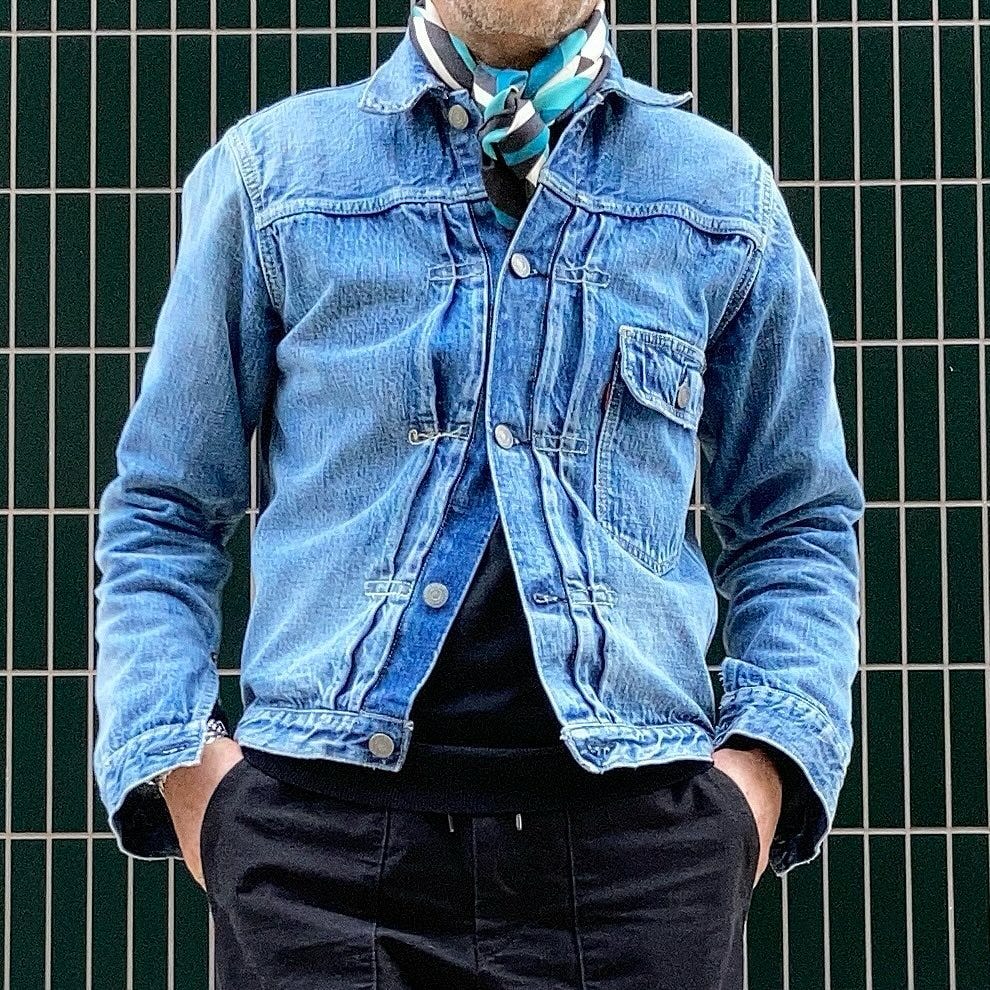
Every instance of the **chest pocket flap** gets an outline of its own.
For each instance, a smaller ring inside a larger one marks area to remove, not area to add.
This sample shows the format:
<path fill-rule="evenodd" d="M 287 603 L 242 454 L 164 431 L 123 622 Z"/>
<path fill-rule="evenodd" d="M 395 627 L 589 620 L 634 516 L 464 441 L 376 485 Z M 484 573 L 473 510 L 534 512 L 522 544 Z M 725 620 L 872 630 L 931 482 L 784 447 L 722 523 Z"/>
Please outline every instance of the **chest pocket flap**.
<path fill-rule="evenodd" d="M 697 429 L 702 409 L 704 385 L 703 374 L 706 364 L 704 350 L 668 332 L 623 324 L 619 327 L 620 373 L 631 394 L 642 404 L 658 411 L 682 426 L 693 430 Z"/>

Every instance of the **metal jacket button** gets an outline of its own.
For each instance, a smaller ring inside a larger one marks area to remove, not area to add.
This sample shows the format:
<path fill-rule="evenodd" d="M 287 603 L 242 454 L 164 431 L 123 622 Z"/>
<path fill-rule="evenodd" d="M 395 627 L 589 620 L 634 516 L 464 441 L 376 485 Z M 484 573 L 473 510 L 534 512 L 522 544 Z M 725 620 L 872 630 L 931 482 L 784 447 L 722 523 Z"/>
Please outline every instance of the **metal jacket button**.
<path fill-rule="evenodd" d="M 379 757 L 388 757 L 394 752 L 395 746 L 394 742 L 390 736 L 386 733 L 376 732 L 370 738 L 368 744 L 372 754 Z"/>
<path fill-rule="evenodd" d="M 447 586 L 440 582 L 431 582 L 424 588 L 424 599 L 427 604 L 433 607 L 441 607 L 447 600 L 449 592 Z"/>
<path fill-rule="evenodd" d="M 494 433 L 495 439 L 499 446 L 506 449 L 512 446 L 514 439 L 512 432 L 509 426 L 504 423 L 500 423 L 495 428 Z"/>
<path fill-rule="evenodd" d="M 510 259 L 510 266 L 515 274 L 523 279 L 531 273 L 531 266 L 527 257 L 523 253 L 515 252 Z"/>
<path fill-rule="evenodd" d="M 460 104 L 455 104 L 448 110 L 448 120 L 451 126 L 458 130 L 464 129 L 469 123 L 469 115 L 466 109 Z"/>
<path fill-rule="evenodd" d="M 684 382 L 678 389 L 676 396 L 676 404 L 678 408 L 683 409 L 688 405 L 690 394 L 690 388 L 687 382 Z"/>

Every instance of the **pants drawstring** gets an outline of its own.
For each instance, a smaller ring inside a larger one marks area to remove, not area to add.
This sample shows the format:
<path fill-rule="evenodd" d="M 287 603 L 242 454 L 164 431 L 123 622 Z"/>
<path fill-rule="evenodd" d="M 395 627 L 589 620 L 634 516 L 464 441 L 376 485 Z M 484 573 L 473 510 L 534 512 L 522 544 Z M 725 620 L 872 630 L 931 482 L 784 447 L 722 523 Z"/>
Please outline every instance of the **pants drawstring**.
<path fill-rule="evenodd" d="M 515 817 L 516 826 L 517 830 L 522 830 L 522 818 L 521 813 L 517 813 Z"/>
<path fill-rule="evenodd" d="M 452 834 L 454 831 L 454 824 L 452 815 L 449 813 L 447 814 L 449 830 Z"/>

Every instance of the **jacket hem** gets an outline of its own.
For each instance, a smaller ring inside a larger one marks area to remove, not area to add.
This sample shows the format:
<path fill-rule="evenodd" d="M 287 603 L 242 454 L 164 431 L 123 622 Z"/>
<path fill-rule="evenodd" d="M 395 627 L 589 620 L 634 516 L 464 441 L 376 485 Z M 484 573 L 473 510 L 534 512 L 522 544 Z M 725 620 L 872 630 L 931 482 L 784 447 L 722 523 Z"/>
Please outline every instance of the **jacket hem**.
<path fill-rule="evenodd" d="M 413 721 L 374 713 L 251 704 L 245 711 L 233 734 L 239 743 L 281 755 L 308 758 L 328 758 L 344 762 L 398 771 L 405 760 L 413 734 Z M 616 767 L 634 767 L 652 763 L 666 763 L 682 759 L 711 760 L 713 755 L 712 732 L 703 727 L 687 721 L 648 725 L 583 721 L 570 723 L 561 728 L 560 737 L 576 761 L 587 770 L 597 774 Z M 368 743 L 375 734 L 386 734 L 394 747 L 386 756 L 375 756 Z"/>

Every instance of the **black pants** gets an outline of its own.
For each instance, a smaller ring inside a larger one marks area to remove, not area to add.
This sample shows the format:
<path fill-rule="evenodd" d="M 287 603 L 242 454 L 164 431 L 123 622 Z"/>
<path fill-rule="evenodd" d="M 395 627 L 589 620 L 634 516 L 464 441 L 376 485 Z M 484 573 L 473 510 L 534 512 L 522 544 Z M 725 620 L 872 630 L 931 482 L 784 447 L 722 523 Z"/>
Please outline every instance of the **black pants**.
<path fill-rule="evenodd" d="M 759 851 L 758 831 L 746 798 L 732 779 L 713 766 L 680 781 L 622 799 L 602 799 L 551 812 L 478 815 L 373 808 L 285 784 L 243 760 L 229 770 L 209 799 L 200 844 L 214 928 L 217 990 L 537 990 L 735 990 L 742 987 L 743 933 Z"/>

